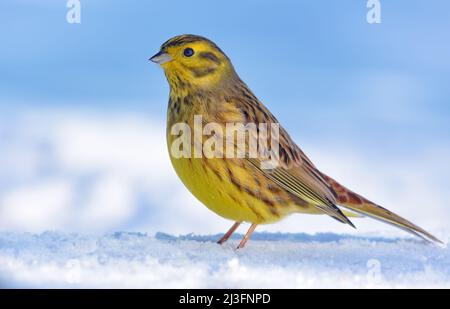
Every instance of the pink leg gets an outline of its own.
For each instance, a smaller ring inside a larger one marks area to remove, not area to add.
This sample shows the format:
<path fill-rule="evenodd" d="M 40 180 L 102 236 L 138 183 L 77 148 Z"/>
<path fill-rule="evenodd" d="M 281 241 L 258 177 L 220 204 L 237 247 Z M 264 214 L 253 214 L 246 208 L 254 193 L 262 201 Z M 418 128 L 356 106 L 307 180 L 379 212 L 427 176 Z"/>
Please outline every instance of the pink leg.
<path fill-rule="evenodd" d="M 251 235 L 253 233 L 257 226 L 257 224 L 252 224 L 248 231 L 244 237 L 241 241 L 237 248 L 238 249 L 240 249 L 244 247 Z"/>
<path fill-rule="evenodd" d="M 227 231 L 221 239 L 216 243 L 221 244 L 222 244 L 226 242 L 236 230 L 239 226 L 240 226 L 241 222 L 235 222 L 231 228 Z"/>

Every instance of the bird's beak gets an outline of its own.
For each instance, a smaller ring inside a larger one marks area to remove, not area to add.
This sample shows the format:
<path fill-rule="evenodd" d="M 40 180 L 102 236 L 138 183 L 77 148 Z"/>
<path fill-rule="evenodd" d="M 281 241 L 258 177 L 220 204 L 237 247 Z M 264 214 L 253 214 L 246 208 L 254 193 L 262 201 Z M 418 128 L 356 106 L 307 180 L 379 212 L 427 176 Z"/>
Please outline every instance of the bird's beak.
<path fill-rule="evenodd" d="M 169 54 L 162 51 L 160 51 L 149 59 L 151 61 L 155 63 L 162 64 L 166 63 L 173 60 L 173 59 Z"/>

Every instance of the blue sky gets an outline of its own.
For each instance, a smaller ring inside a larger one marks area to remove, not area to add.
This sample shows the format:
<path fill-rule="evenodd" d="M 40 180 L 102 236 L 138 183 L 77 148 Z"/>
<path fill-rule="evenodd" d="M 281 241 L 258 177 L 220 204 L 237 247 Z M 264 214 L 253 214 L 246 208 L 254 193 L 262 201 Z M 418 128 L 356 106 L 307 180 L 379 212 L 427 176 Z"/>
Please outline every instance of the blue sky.
<path fill-rule="evenodd" d="M 450 44 L 448 38 L 450 4 L 446 1 L 435 1 L 431 4 L 413 1 L 382 1 L 382 24 L 373 26 L 366 22 L 366 1 L 229 1 L 225 3 L 206 1 L 128 1 L 125 6 L 122 1 L 82 1 L 82 24 L 67 24 L 65 1 L 30 1 L 5 0 L 0 5 L 1 16 L 0 89 L 2 104 L 39 104 L 96 106 L 100 108 L 146 109 L 164 119 L 168 87 L 160 70 L 147 61 L 163 41 L 176 34 L 193 33 L 207 36 L 219 44 L 232 59 L 239 74 L 290 130 L 304 132 L 305 138 L 319 133 L 325 136 L 330 132 L 351 136 L 370 147 L 368 139 L 389 135 L 393 140 L 390 147 L 403 140 L 447 139 L 449 135 L 450 95 Z"/>
<path fill-rule="evenodd" d="M 450 142 L 450 77 L 449 2 L 442 0 L 431 1 L 382 1 L 382 23 L 374 26 L 366 22 L 366 1 L 293 1 L 205 1 L 138 1 L 100 0 L 82 1 L 81 24 L 67 24 L 66 19 L 66 1 L 42 0 L 38 1 L 4 0 L 0 3 L 0 138 L 0 144 L 11 156 L 11 163 L 6 168 L 27 166 L 20 159 L 36 162 L 48 156 L 39 152 L 52 143 L 46 140 L 55 129 L 35 128 L 28 133 L 26 117 L 17 122 L 14 115 L 29 112 L 42 118 L 49 109 L 63 110 L 68 118 L 87 110 L 99 119 L 91 123 L 77 122 L 99 130 L 97 135 L 108 139 L 108 133 L 93 124 L 110 121 L 111 136 L 122 115 L 136 114 L 144 117 L 135 122 L 148 121 L 164 122 L 167 103 L 168 89 L 162 70 L 148 60 L 165 40 L 175 35 L 186 33 L 200 34 L 213 40 L 230 56 L 239 74 L 255 93 L 272 111 L 295 139 L 318 164 L 339 172 L 339 166 L 359 166 L 347 155 L 356 154 L 371 164 L 364 171 L 383 170 L 388 185 L 399 186 L 391 167 L 401 163 L 403 172 L 424 169 L 422 175 L 433 172 L 432 179 L 424 179 L 428 188 L 441 188 L 436 198 L 438 202 L 446 201 L 444 184 L 450 181 L 449 167 Z M 59 166 L 53 166 L 44 173 L 35 173 L 33 183 L 43 180 Z M 36 144 L 37 158 L 28 158 L 24 152 Z M 342 169 L 337 178 L 360 179 Z M 66 167 L 71 170 L 74 158 L 69 152 Z M 27 184 L 28 176 L 16 176 L 18 183 Z M 4 172 L 0 178 L 0 184 L 11 182 Z M 90 177 L 80 172 L 80 182 Z M 36 124 L 47 124 L 41 118 Z M 323 153 L 334 160 L 323 159 Z M 136 222 L 146 217 L 135 216 Z M 140 130 L 129 129 L 134 134 Z"/>

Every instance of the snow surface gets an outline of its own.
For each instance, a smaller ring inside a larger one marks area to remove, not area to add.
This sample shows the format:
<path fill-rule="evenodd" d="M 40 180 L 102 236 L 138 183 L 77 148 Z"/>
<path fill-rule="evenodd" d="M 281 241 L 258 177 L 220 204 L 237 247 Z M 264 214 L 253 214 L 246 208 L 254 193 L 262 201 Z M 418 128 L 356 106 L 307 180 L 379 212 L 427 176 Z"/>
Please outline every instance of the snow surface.
<path fill-rule="evenodd" d="M 232 223 L 220 218 L 195 199 L 179 180 L 169 162 L 165 139 L 165 125 L 151 112 L 91 110 L 64 106 L 60 108 L 37 106 L 19 109 L 15 103 L 9 102 L 0 111 L 0 287 L 231 287 L 235 288 L 268 287 L 450 287 L 448 250 L 426 245 L 387 225 L 370 219 L 354 219 L 357 231 L 326 216 L 293 215 L 276 224 L 260 226 L 245 250 L 235 251 L 239 236 L 221 248 L 214 242 Z M 450 216 L 447 199 L 450 176 L 450 145 L 440 140 L 429 147 L 424 145 L 411 151 L 394 154 L 360 145 L 350 138 L 332 144 L 322 136 L 314 136 L 308 141 L 296 138 L 319 167 L 350 188 L 428 230 L 444 241 L 448 241 Z M 184 235 L 193 232 L 197 235 L 216 234 L 211 236 L 170 236 L 156 231 L 168 231 L 175 235 Z M 122 230 L 144 232 L 148 234 L 112 233 Z M 53 229 L 60 232 L 42 232 Z M 246 232 L 243 226 L 238 232 Z M 298 230 L 309 234 L 297 234 Z"/>
<path fill-rule="evenodd" d="M 331 233 L 313 234 L 255 233 L 245 249 L 239 250 L 234 249 L 242 235 L 235 235 L 224 247 L 214 243 L 221 235 L 200 236 L 196 235 L 174 236 L 162 233 L 149 234 L 120 232 L 101 236 L 47 232 L 39 234 L 5 232 L 0 234 L 0 287 L 51 287 L 74 288 L 84 287 L 103 288 L 258 288 L 357 288 L 450 287 L 450 249 L 427 244 L 412 238 L 342 235 Z"/>

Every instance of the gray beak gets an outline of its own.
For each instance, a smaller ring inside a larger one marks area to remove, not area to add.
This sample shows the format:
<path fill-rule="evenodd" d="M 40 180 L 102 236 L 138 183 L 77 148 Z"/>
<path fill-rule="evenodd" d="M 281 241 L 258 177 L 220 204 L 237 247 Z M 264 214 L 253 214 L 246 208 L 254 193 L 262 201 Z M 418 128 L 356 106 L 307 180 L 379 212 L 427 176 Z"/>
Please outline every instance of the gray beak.
<path fill-rule="evenodd" d="M 155 63 L 162 64 L 173 60 L 173 58 L 167 53 L 160 51 L 149 59 L 151 61 Z"/>

